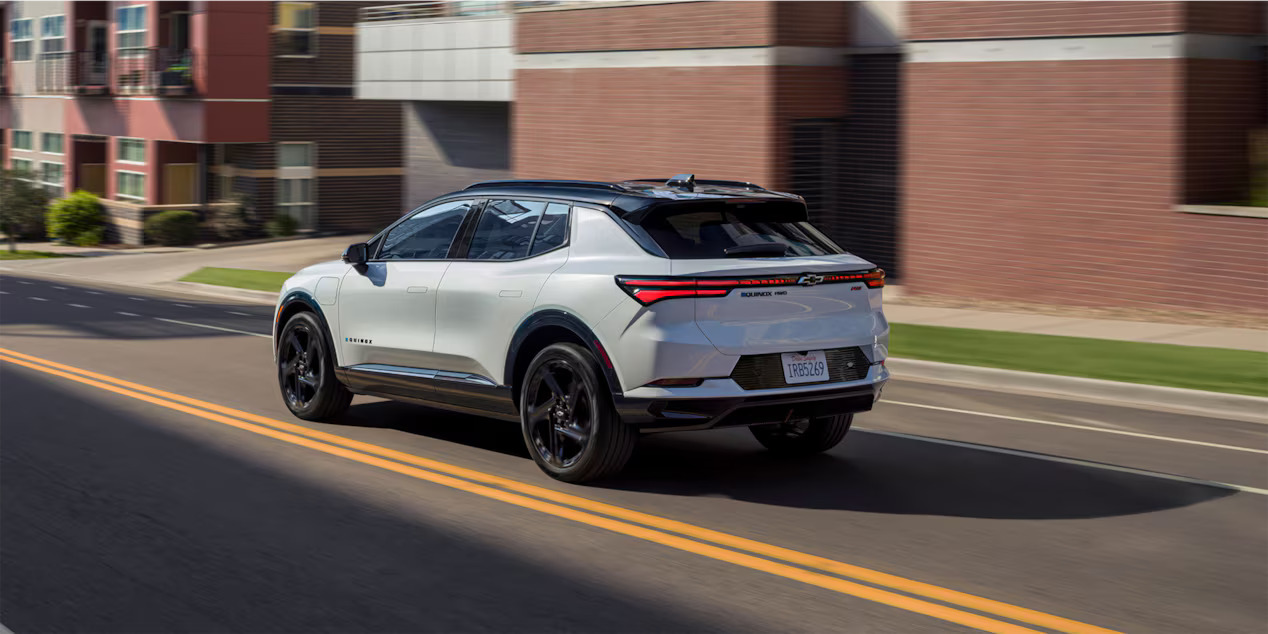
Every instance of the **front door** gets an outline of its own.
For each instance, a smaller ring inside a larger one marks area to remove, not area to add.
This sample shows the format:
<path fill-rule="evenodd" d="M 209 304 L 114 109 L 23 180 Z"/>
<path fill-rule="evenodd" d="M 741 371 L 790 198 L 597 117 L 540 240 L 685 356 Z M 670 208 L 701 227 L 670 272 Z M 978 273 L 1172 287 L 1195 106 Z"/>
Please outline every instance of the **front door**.
<path fill-rule="evenodd" d="M 340 290 L 339 312 L 341 364 L 347 366 L 370 364 L 399 368 L 441 370 L 434 354 L 436 299 L 441 281 L 450 265 L 449 251 L 464 220 L 476 203 L 472 199 L 442 203 L 416 212 L 387 232 L 370 261 L 359 270 L 356 266 L 345 274 Z"/>
<path fill-rule="evenodd" d="M 168 164 L 164 166 L 162 204 L 192 204 L 197 202 L 195 194 L 196 188 L 196 164 L 188 163 Z"/>

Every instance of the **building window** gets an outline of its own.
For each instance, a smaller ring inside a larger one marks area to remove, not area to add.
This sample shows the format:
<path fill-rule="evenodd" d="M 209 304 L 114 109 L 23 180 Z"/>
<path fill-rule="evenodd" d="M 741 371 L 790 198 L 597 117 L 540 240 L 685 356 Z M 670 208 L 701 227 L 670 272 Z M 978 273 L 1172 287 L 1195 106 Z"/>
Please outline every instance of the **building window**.
<path fill-rule="evenodd" d="M 122 200 L 144 201 L 145 197 L 145 174 L 137 172 L 123 171 L 116 171 L 116 198 Z"/>
<path fill-rule="evenodd" d="M 316 4 L 311 2 L 279 2 L 277 31 L 278 55 L 286 57 L 313 57 L 316 53 Z"/>
<path fill-rule="evenodd" d="M 11 170 L 22 173 L 29 177 L 34 175 L 32 161 L 27 159 L 13 158 L 11 160 Z M 30 180 L 30 178 L 23 178 L 20 180 Z"/>
<path fill-rule="evenodd" d="M 279 143 L 278 148 L 278 188 L 276 209 L 278 213 L 288 215 L 297 220 L 300 227 L 307 229 L 315 228 L 315 214 L 313 196 L 313 187 L 314 143 Z"/>
<path fill-rule="evenodd" d="M 64 135 L 61 133 L 50 133 L 46 132 L 41 134 L 41 151 L 46 153 L 57 154 L 64 154 Z"/>
<path fill-rule="evenodd" d="M 16 19 L 11 21 L 11 38 L 14 62 L 32 61 L 33 33 L 33 19 L 27 18 L 25 19 Z"/>
<path fill-rule="evenodd" d="M 63 196 L 63 185 L 64 169 L 63 164 L 52 162 L 41 162 L 41 169 L 40 178 L 46 192 L 51 197 L 56 198 Z"/>
<path fill-rule="evenodd" d="M 147 33 L 146 14 L 146 5 L 137 5 L 118 8 L 116 16 L 117 47 L 123 56 L 138 56 L 143 54 L 143 50 L 146 46 Z"/>
<path fill-rule="evenodd" d="M 14 130 L 12 134 L 12 141 L 13 149 L 30 151 L 33 150 L 33 132 L 26 130 Z"/>
<path fill-rule="evenodd" d="M 41 28 L 41 49 L 43 53 L 59 53 L 65 50 L 66 37 L 65 32 L 65 15 L 55 15 L 40 18 Z"/>
<path fill-rule="evenodd" d="M 145 141 L 141 139 L 127 138 L 119 138 L 117 144 L 117 160 L 123 162 L 134 163 L 145 164 Z"/>

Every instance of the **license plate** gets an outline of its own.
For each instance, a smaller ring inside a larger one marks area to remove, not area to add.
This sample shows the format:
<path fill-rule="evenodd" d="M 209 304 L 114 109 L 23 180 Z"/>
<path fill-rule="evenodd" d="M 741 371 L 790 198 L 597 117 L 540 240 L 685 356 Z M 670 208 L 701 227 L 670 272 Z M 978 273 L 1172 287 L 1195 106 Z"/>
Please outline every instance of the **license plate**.
<path fill-rule="evenodd" d="M 825 352 L 820 350 L 803 353 L 785 353 L 781 355 L 786 384 L 793 384 L 825 381 L 829 379 L 829 375 Z"/>

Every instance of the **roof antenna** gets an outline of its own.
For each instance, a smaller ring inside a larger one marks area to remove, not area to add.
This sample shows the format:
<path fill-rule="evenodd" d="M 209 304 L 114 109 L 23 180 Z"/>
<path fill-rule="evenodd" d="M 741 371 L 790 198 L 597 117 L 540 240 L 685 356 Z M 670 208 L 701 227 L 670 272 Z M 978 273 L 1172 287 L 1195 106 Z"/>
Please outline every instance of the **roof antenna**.
<path fill-rule="evenodd" d="M 695 179 L 694 174 L 678 174 L 669 179 L 666 184 L 668 187 L 680 189 L 686 191 L 694 191 L 695 185 Z"/>

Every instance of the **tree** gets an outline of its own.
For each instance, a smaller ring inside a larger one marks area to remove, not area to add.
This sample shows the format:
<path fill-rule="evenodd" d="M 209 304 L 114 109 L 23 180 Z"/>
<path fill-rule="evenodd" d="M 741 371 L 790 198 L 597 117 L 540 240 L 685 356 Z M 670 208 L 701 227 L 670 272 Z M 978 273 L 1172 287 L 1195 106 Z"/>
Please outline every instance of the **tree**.
<path fill-rule="evenodd" d="M 0 230 L 7 236 L 10 252 L 16 252 L 16 239 L 42 236 L 44 229 L 44 215 L 48 202 L 48 196 L 34 181 L 34 176 L 28 172 L 16 170 L 0 170 Z"/>

